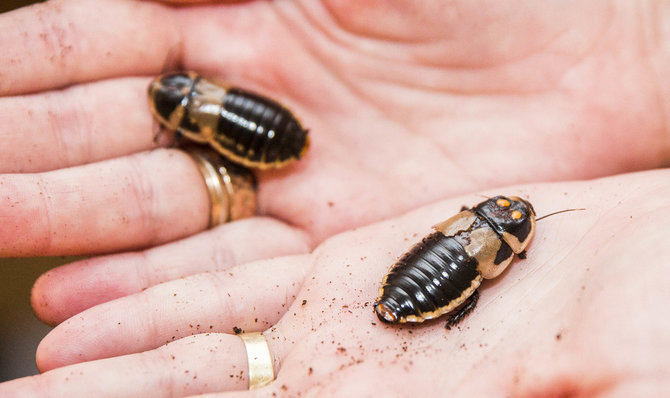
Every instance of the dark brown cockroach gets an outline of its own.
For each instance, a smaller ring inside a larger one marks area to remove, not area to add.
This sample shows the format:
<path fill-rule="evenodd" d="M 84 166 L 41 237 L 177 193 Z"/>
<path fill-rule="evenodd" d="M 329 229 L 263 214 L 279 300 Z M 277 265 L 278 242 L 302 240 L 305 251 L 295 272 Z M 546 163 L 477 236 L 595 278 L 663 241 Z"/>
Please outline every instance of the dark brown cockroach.
<path fill-rule="evenodd" d="M 529 202 L 518 197 L 497 196 L 480 203 L 471 209 L 464 208 L 461 212 L 434 227 L 435 231 L 409 250 L 392 266 L 382 282 L 374 308 L 380 320 L 387 323 L 421 322 L 451 313 L 446 325 L 448 329 L 459 322 L 475 308 L 479 296 L 477 290 L 483 279 L 495 278 L 502 273 L 511 262 L 515 254 L 525 257 L 525 250 L 534 235 L 536 221 L 555 214 L 582 209 L 568 209 L 555 212 L 536 219 L 533 207 Z"/>
<path fill-rule="evenodd" d="M 466 209 L 434 227 L 435 231 L 413 247 L 394 264 L 384 278 L 374 308 L 380 320 L 389 323 L 422 322 L 452 312 L 446 328 L 456 324 L 475 307 L 478 297 L 477 289 L 483 279 L 495 278 L 509 265 L 515 254 L 523 252 L 533 237 L 535 229 L 535 213 L 531 204 L 521 198 L 499 196 L 489 199 L 470 209 Z"/>
<path fill-rule="evenodd" d="M 180 72 L 161 75 L 152 81 L 148 89 L 149 101 L 154 115 L 164 127 L 177 133 L 195 142 L 207 144 L 232 161 L 251 168 L 264 169 L 282 167 L 304 155 L 309 145 L 308 131 L 304 129 L 290 111 L 278 103 L 262 96 L 237 88 L 227 88 L 192 72 Z"/>

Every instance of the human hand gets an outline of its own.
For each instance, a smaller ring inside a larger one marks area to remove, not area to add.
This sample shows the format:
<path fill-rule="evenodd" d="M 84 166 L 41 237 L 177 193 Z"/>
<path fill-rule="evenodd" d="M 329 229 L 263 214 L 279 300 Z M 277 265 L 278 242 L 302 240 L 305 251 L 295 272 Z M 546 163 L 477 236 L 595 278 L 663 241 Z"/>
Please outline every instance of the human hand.
<path fill-rule="evenodd" d="M 670 91 L 666 85 L 668 53 L 652 34 L 662 18 L 639 3 L 594 2 L 590 4 L 494 4 L 402 2 L 241 2 L 175 8 L 152 2 L 108 1 L 54 1 L 2 15 L 3 78 L 0 85 L 4 126 L 0 171 L 25 173 L 58 170 L 47 174 L 3 176 L 5 220 L 16 227 L 3 229 L 5 256 L 113 251 L 154 245 L 192 234 L 206 227 L 207 205 L 203 184 L 190 161 L 175 151 L 142 152 L 153 148 L 154 129 L 145 94 L 148 78 L 158 73 L 172 52 L 181 66 L 268 94 L 288 104 L 312 132 L 313 146 L 305 159 L 287 170 L 260 174 L 259 212 L 298 227 L 317 243 L 336 232 L 384 218 L 454 194 L 522 182 L 584 178 L 667 165 Z M 629 11 L 636 11 L 640 18 L 631 20 Z"/>
<path fill-rule="evenodd" d="M 499 278 L 483 283 L 478 308 L 457 327 L 447 332 L 444 317 L 418 326 L 386 325 L 378 321 L 372 308 L 382 276 L 397 257 L 428 233 L 431 225 L 453 215 L 461 205 L 482 201 L 477 195 L 446 200 L 398 218 L 337 235 L 318 246 L 313 253 L 239 265 L 227 271 L 200 274 L 155 286 L 145 291 L 94 307 L 57 326 L 38 349 L 38 363 L 45 374 L 0 385 L 1 396 L 41 395 L 48 390 L 53 396 L 175 396 L 246 389 L 247 380 L 244 347 L 239 338 L 229 333 L 236 326 L 248 332 L 265 330 L 278 378 L 268 387 L 254 392 L 240 391 L 221 396 L 306 396 L 331 397 L 377 395 L 408 396 L 445 394 L 458 397 L 487 396 L 662 396 L 670 390 L 666 354 L 670 348 L 666 303 L 670 298 L 670 248 L 667 244 L 669 170 L 658 170 L 591 181 L 513 187 L 487 194 L 519 194 L 530 199 L 539 215 L 566 208 L 583 207 L 587 210 L 559 215 L 538 222 L 535 238 L 529 246 L 526 260 L 515 260 Z"/>
<path fill-rule="evenodd" d="M 668 141 L 668 54 L 660 26 L 665 9 L 647 10 L 642 3 L 542 4 L 494 4 L 402 2 L 242 2 L 174 8 L 153 2 L 115 1 L 53 1 L 0 16 L 1 47 L 0 116 L 4 122 L 0 170 L 10 174 L 0 176 L 4 227 L 0 233 L 3 256 L 79 254 L 122 251 L 157 245 L 197 233 L 208 225 L 208 201 L 204 185 L 192 162 L 178 150 L 151 150 L 155 130 L 144 93 L 150 77 L 157 74 L 174 52 L 181 66 L 274 96 L 291 107 L 311 131 L 313 145 L 305 159 L 286 170 L 259 173 L 259 213 L 277 220 L 251 219 L 242 226 L 227 225 L 168 250 L 172 253 L 198 248 L 198 259 L 169 256 L 152 256 L 154 252 L 124 255 L 125 265 L 113 271 L 104 265 L 118 259 L 91 260 L 53 273 L 35 288 L 37 314 L 55 324 L 84 308 L 174 278 L 250 260 L 306 251 L 327 236 L 457 194 L 519 182 L 583 178 L 667 165 Z M 270 229 L 273 244 L 257 254 L 256 232 Z M 63 279 L 80 287 L 71 295 L 60 293 Z M 67 312 L 55 314 L 47 308 L 57 308 L 59 299 L 72 303 Z"/>

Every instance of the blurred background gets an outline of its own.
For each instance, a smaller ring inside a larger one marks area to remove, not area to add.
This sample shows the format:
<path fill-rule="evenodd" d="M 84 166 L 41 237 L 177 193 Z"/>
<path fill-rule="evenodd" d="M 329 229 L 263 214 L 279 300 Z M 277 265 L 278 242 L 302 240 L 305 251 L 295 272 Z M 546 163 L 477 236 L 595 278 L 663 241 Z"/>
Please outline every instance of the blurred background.
<path fill-rule="evenodd" d="M 23 6 L 41 2 L 45 1 L 44 0 L 40 1 L 33 1 L 11 0 L 3 0 L 1 1 L 0 2 L 0 12 L 6 12 Z"/>
<path fill-rule="evenodd" d="M 38 372 L 34 361 L 35 351 L 39 342 L 48 332 L 51 328 L 41 323 L 34 315 L 30 306 L 30 289 L 35 279 L 49 268 L 68 262 L 67 258 L 42 258 L 40 259 L 0 259 L 0 382 L 28 375 L 36 374 Z M 0 0 L 0 13 L 40 1 Z"/>
<path fill-rule="evenodd" d="M 53 267 L 70 261 L 65 258 L 41 258 L 37 259 L 0 259 L 0 382 L 38 373 L 34 358 L 36 349 L 41 339 L 52 329 L 38 320 L 33 313 L 30 304 L 30 290 L 33 283 L 40 274 Z"/>

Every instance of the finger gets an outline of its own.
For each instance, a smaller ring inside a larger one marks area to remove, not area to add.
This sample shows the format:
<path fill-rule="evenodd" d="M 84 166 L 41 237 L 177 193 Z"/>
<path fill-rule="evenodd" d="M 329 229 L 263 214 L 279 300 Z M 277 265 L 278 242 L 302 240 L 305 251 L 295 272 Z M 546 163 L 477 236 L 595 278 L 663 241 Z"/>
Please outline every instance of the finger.
<path fill-rule="evenodd" d="M 36 255 L 40 256 L 107 252 L 159 244 L 189 235 L 206 228 L 208 222 L 209 200 L 203 179 L 190 157 L 180 151 L 160 149 L 150 152 L 73 168 L 38 174 L 18 174 L 0 175 L 0 217 L 3 221 L 3 227 L 0 231 L 0 257 Z"/>
<path fill-rule="evenodd" d="M 75 398 L 82 397 L 148 397 L 181 396 L 217 391 L 238 390 L 247 390 L 248 378 L 246 352 L 244 345 L 239 337 L 228 334 L 207 333 L 185 338 L 151 351 L 130 355 L 74 365 L 53 370 L 41 375 L 19 379 L 6 383 L 0 384 L 0 396 L 7 397 L 42 396 Z"/>
<path fill-rule="evenodd" d="M 8 173 L 23 172 L 39 172 L 99 161 L 145 150 L 154 146 L 153 137 L 155 133 L 154 123 L 147 104 L 146 89 L 149 79 L 115 79 L 76 86 L 66 90 L 37 95 L 0 98 L 0 118 L 3 122 L 0 135 L 3 144 L 0 148 L 0 172 Z"/>
<path fill-rule="evenodd" d="M 55 325 L 88 308 L 121 297 L 140 292 L 147 288 L 166 281 L 178 279 L 201 272 L 214 272 L 228 269 L 236 265 L 266 258 L 309 252 L 310 246 L 308 237 L 298 229 L 269 218 L 249 218 L 228 224 L 183 240 L 145 251 L 87 259 L 53 269 L 41 276 L 34 285 L 32 293 L 32 303 L 34 311 L 41 320 Z"/>
<path fill-rule="evenodd" d="M 37 351 L 37 365 L 43 371 L 75 363 L 148 350 L 189 335 L 207 332 L 232 332 L 239 329 L 247 332 L 264 330 L 279 320 L 294 299 L 301 285 L 304 275 L 310 264 L 308 256 L 291 256 L 278 259 L 255 262 L 235 267 L 227 271 L 198 274 L 156 286 L 139 293 L 91 308 L 61 324 L 43 339 Z"/>
<path fill-rule="evenodd" d="M 99 1 L 49 1 L 0 15 L 0 46 L 3 50 L 3 55 L 0 59 L 0 95 L 11 95 L 55 88 L 79 82 L 83 82 L 118 76 L 154 74 L 161 70 L 169 52 L 179 47 L 179 31 L 173 18 L 172 10 L 157 3 L 142 1 L 103 0 Z"/>
<path fill-rule="evenodd" d="M 250 0 L 156 0 L 164 3 L 173 4 L 183 4 L 187 5 L 191 4 L 214 3 L 233 3 L 246 2 Z"/>

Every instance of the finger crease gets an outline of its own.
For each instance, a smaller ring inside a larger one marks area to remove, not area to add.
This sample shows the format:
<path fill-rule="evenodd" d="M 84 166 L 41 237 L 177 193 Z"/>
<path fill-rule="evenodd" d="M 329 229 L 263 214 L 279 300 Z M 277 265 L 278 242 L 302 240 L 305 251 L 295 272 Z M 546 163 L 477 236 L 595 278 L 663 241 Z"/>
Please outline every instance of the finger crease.
<path fill-rule="evenodd" d="M 39 196 L 42 203 L 42 208 L 39 213 L 38 218 L 44 227 L 43 231 L 44 231 L 43 235 L 44 239 L 41 246 L 41 251 L 45 252 L 49 252 L 58 233 L 58 231 L 54 228 L 53 215 L 55 212 L 52 196 L 47 188 L 48 185 L 41 174 L 37 174 L 36 177 L 37 178 L 36 183 L 39 189 Z M 59 229 L 63 232 L 63 227 Z"/>
<path fill-rule="evenodd" d="M 158 238 L 157 224 L 159 225 L 157 214 L 157 205 L 153 182 L 149 179 L 144 171 L 144 159 L 136 156 L 130 158 L 130 164 L 128 178 L 129 191 L 135 203 L 139 218 L 140 229 L 140 233 L 146 236 L 145 243 L 152 244 L 156 242 Z"/>

